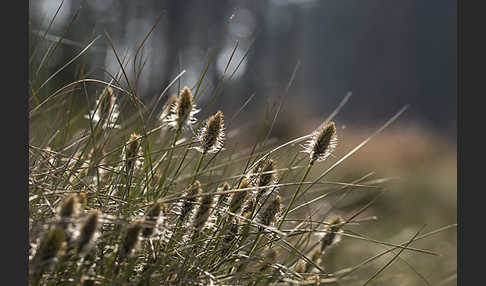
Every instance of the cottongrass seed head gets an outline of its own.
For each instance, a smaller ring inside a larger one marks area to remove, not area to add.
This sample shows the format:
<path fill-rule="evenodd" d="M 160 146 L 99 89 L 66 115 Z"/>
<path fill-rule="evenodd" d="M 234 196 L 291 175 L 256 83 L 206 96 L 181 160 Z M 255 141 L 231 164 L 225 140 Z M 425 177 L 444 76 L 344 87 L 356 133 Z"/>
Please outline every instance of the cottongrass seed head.
<path fill-rule="evenodd" d="M 312 134 L 312 138 L 308 141 L 304 148 L 303 152 L 309 153 L 310 157 L 310 164 L 312 164 L 316 161 L 322 161 L 331 155 L 337 144 L 337 140 L 335 122 L 329 122 L 323 127 L 317 130 Z"/>
<path fill-rule="evenodd" d="M 206 121 L 204 125 L 200 130 L 197 136 L 196 135 L 196 139 L 201 145 L 193 148 L 204 154 L 209 153 L 213 153 L 217 152 L 222 149 L 224 141 L 224 124 L 223 115 L 222 111 L 218 111 L 217 113 L 213 115 Z"/>
<path fill-rule="evenodd" d="M 200 111 L 195 107 L 193 96 L 190 89 L 188 87 L 184 87 L 180 94 L 177 98 L 174 104 L 172 104 L 171 109 L 169 113 L 163 120 L 163 122 L 167 123 L 171 128 L 177 130 L 181 130 L 186 127 L 190 126 L 196 122 L 194 115 Z"/>

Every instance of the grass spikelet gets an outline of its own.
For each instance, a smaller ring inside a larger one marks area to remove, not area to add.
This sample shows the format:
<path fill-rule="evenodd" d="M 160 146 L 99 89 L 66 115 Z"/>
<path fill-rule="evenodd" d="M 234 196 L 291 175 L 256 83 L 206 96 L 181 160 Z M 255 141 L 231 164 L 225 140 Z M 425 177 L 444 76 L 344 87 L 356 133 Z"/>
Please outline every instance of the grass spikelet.
<path fill-rule="evenodd" d="M 250 217 L 254 210 L 256 203 L 255 199 L 253 198 L 249 198 L 251 199 L 248 199 L 242 210 L 241 215 L 242 216 L 248 219 L 250 219 Z"/>
<path fill-rule="evenodd" d="M 81 204 L 79 200 L 79 195 L 75 194 L 70 194 L 61 202 L 58 208 L 58 215 L 59 219 L 58 221 L 58 225 L 65 230 L 66 241 L 70 242 L 72 237 L 73 233 L 72 225 L 73 227 L 73 221 L 79 214 L 81 210 Z"/>
<path fill-rule="evenodd" d="M 66 236 L 65 232 L 63 228 L 58 227 L 45 234 L 34 257 L 32 261 L 32 273 L 33 285 L 37 285 L 38 282 L 42 275 L 49 267 L 53 265 L 56 258 L 60 256 L 64 245 L 66 240 Z"/>
<path fill-rule="evenodd" d="M 194 147 L 195 149 L 204 154 L 209 153 L 213 153 L 217 152 L 222 149 L 224 141 L 224 124 L 223 115 L 222 111 L 218 111 L 217 113 L 213 115 L 206 121 L 204 125 L 200 130 L 197 136 L 196 135 L 196 140 L 200 142 L 200 146 Z"/>
<path fill-rule="evenodd" d="M 174 105 L 177 99 L 177 95 L 174 93 L 168 97 L 168 98 L 162 109 L 162 112 L 160 116 L 159 120 L 164 121 L 164 119 L 168 116 L 172 115 Z"/>
<path fill-rule="evenodd" d="M 85 190 L 83 190 L 77 194 L 77 199 L 79 203 L 80 207 L 81 210 L 85 209 L 87 205 L 87 194 Z"/>
<path fill-rule="evenodd" d="M 201 198 L 200 203 L 195 213 L 192 225 L 193 225 L 195 232 L 195 233 L 199 233 L 203 228 L 208 220 L 210 213 L 211 208 L 212 210 L 214 198 L 212 195 L 206 195 Z"/>
<path fill-rule="evenodd" d="M 274 161 L 275 160 L 268 159 L 270 160 L 266 160 L 265 164 L 261 170 L 262 174 L 261 174 L 257 183 L 258 186 L 261 187 L 266 186 L 272 183 L 276 178 L 276 165 Z"/>
<path fill-rule="evenodd" d="M 101 212 L 98 210 L 92 210 L 87 216 L 84 222 L 81 226 L 79 233 L 77 249 L 77 252 L 83 255 L 87 254 L 91 248 L 91 247 L 96 239 L 96 236 L 100 221 Z"/>
<path fill-rule="evenodd" d="M 144 225 L 145 225 L 142 231 L 142 235 L 144 238 L 148 238 L 152 236 L 154 233 L 157 226 L 157 222 L 160 216 L 162 209 L 162 205 L 159 203 L 154 203 L 149 209 L 145 215 L 144 220 Z"/>
<path fill-rule="evenodd" d="M 316 161 L 322 161 L 326 159 L 332 153 L 336 146 L 337 142 L 336 130 L 335 123 L 331 121 L 332 122 L 327 123 L 323 128 L 319 129 L 314 132 L 312 137 L 307 143 L 303 151 L 310 154 L 310 164 L 312 164 Z"/>
<path fill-rule="evenodd" d="M 260 269 L 259 267 L 258 271 L 262 272 L 269 268 L 269 266 L 275 263 L 278 259 L 280 255 L 279 251 L 275 248 L 268 248 L 264 251 L 263 256 L 263 260 L 260 264 Z"/>
<path fill-rule="evenodd" d="M 276 221 L 278 213 L 280 213 L 281 209 L 282 209 L 281 202 L 281 198 L 280 196 L 276 196 L 268 205 L 261 215 L 261 223 L 264 225 L 269 226 Z"/>
<path fill-rule="evenodd" d="M 230 202 L 230 206 L 229 208 L 230 212 L 237 214 L 241 209 L 244 203 L 249 191 L 243 191 L 239 192 L 232 193 L 232 197 Z M 250 187 L 250 183 L 249 179 L 243 178 L 239 184 L 237 189 L 245 189 Z"/>
<path fill-rule="evenodd" d="M 300 260 L 299 260 L 294 267 L 294 270 L 299 273 L 310 273 L 314 269 L 314 265 L 313 264 L 306 261 Z M 322 253 L 320 247 L 316 246 L 306 255 L 314 264 L 319 265 L 321 262 L 321 257 Z"/>
<path fill-rule="evenodd" d="M 259 165 L 256 166 L 252 173 L 258 176 L 255 184 L 259 187 L 265 187 L 273 184 L 277 177 L 276 170 L 276 164 L 274 160 L 268 159 L 270 160 L 266 160 L 260 161 Z M 268 194 L 271 189 L 269 188 L 262 188 L 257 190 L 256 201 L 259 202 L 261 198 Z"/>
<path fill-rule="evenodd" d="M 228 226 L 225 230 L 224 235 L 222 241 L 222 245 L 220 250 L 223 256 L 227 254 L 227 253 L 231 248 L 233 242 L 237 237 L 239 230 L 239 225 L 235 219 L 234 218 L 229 220 Z"/>
<path fill-rule="evenodd" d="M 253 258 L 252 259 L 245 268 L 245 272 L 250 273 L 260 273 L 266 271 L 272 264 L 276 263 L 277 260 L 279 256 L 279 252 L 274 248 L 267 248 L 259 255 Z"/>
<path fill-rule="evenodd" d="M 93 110 L 89 112 L 89 115 L 86 115 L 85 118 L 91 119 L 94 123 L 99 125 L 102 129 L 115 128 L 120 128 L 121 126 L 116 124 L 120 113 L 118 104 L 116 102 L 116 97 L 114 92 L 111 87 L 107 87 L 100 95 L 96 101 L 96 104 Z"/>
<path fill-rule="evenodd" d="M 218 195 L 218 199 L 216 205 L 215 204 L 215 208 L 217 215 L 218 215 L 223 212 L 224 209 L 226 208 L 230 194 L 228 193 L 224 194 L 222 194 Z M 217 189 L 217 192 L 225 192 L 231 189 L 231 186 L 227 183 L 225 182 L 222 186 Z"/>
<path fill-rule="evenodd" d="M 90 167 L 90 163 L 93 155 L 94 149 L 91 149 L 85 158 L 82 157 L 82 152 L 78 151 L 74 154 L 72 158 L 68 159 L 68 170 L 69 182 L 74 185 L 78 183 L 81 178 L 85 179 L 89 172 Z"/>
<path fill-rule="evenodd" d="M 140 158 L 139 154 L 141 154 L 141 141 L 139 140 L 140 136 L 139 134 L 133 133 L 130 137 L 128 141 L 128 145 L 126 147 L 124 157 L 125 162 L 127 171 L 127 173 L 130 173 L 132 169 L 136 166 L 142 165 L 141 164 Z"/>
<path fill-rule="evenodd" d="M 328 225 L 326 228 L 326 233 L 321 240 L 321 252 L 324 252 L 326 248 L 340 241 L 340 237 L 339 233 L 343 232 L 342 231 L 342 225 L 343 225 L 345 221 L 342 217 L 338 216 L 333 216 L 327 221 Z"/>
<path fill-rule="evenodd" d="M 80 210 L 80 206 L 81 206 L 79 202 L 78 196 L 74 194 L 71 194 L 66 197 L 60 204 L 58 208 L 58 214 L 62 223 L 66 222 L 67 221 L 71 218 L 76 216 L 79 212 Z"/>
<path fill-rule="evenodd" d="M 178 96 L 174 104 L 172 104 L 171 110 L 167 116 L 163 120 L 163 122 L 167 123 L 171 128 L 177 130 L 181 130 L 185 127 L 190 126 L 196 122 L 194 115 L 200 111 L 195 106 L 192 93 L 190 89 L 186 85 L 180 93 L 179 98 Z"/>
<path fill-rule="evenodd" d="M 119 251 L 118 255 L 119 261 L 123 261 L 126 257 L 130 256 L 133 251 L 138 247 L 140 240 L 140 233 L 142 229 L 142 223 L 139 219 L 130 224 L 127 229 L 125 234 L 121 242 Z"/>
<path fill-rule="evenodd" d="M 182 202 L 179 218 L 179 219 L 182 223 L 188 215 L 191 213 L 194 208 L 196 201 L 197 203 L 197 198 L 192 196 L 194 196 L 199 194 L 203 192 L 202 191 L 200 182 L 197 179 L 194 183 L 189 186 L 186 190 L 186 199 L 185 197 L 183 204 Z"/>

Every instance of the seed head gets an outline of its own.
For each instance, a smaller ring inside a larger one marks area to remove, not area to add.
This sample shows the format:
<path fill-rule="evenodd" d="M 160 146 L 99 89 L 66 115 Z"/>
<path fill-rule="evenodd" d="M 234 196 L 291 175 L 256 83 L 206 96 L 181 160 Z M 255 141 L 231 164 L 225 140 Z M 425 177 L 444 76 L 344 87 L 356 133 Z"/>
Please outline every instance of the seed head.
<path fill-rule="evenodd" d="M 276 165 L 274 161 L 270 159 L 266 160 L 262 160 L 254 167 L 250 173 L 250 176 L 257 176 L 256 185 L 259 187 L 265 187 L 270 185 L 274 183 L 276 179 Z M 257 190 L 256 198 L 257 202 L 264 196 L 270 192 L 271 188 L 262 188 Z"/>
<path fill-rule="evenodd" d="M 307 143 L 303 152 L 310 153 L 310 164 L 312 164 L 316 161 L 322 161 L 326 159 L 332 153 L 336 146 L 337 142 L 336 130 L 335 123 L 331 121 L 332 122 L 327 123 L 323 128 L 319 129 L 314 132 L 312 137 Z"/>
<path fill-rule="evenodd" d="M 256 203 L 254 198 L 250 198 L 246 203 L 242 211 L 241 216 L 246 218 L 249 219 L 255 207 L 255 203 Z"/>
<path fill-rule="evenodd" d="M 185 127 L 195 124 L 196 120 L 193 116 L 200 111 L 195 106 L 193 99 L 193 95 L 188 87 L 184 87 L 179 96 L 176 100 L 174 104 L 172 104 L 171 110 L 167 116 L 162 120 L 165 122 L 172 128 L 176 130 L 180 130 Z"/>
<path fill-rule="evenodd" d="M 199 207 L 198 207 L 193 220 L 193 226 L 196 232 L 200 232 L 208 220 L 210 212 L 213 206 L 213 201 L 214 197 L 211 195 L 206 195 L 201 198 Z"/>
<path fill-rule="evenodd" d="M 157 220 L 159 219 L 160 214 L 162 210 L 162 207 L 160 203 L 154 203 L 149 209 L 145 215 L 144 222 L 145 226 L 142 231 L 142 236 L 145 238 L 151 237 L 153 234 L 155 230 L 157 224 Z"/>
<path fill-rule="evenodd" d="M 245 272 L 251 273 L 258 272 L 263 272 L 267 270 L 273 264 L 275 264 L 280 254 L 278 250 L 274 248 L 268 248 L 264 249 L 261 254 L 251 258 L 248 264 L 245 268 Z"/>
<path fill-rule="evenodd" d="M 230 204 L 230 212 L 237 214 L 241 209 L 244 202 L 248 194 L 248 191 L 242 191 L 240 192 L 236 192 L 232 194 L 232 198 Z M 249 187 L 250 187 L 250 182 L 247 178 L 243 178 L 238 186 L 238 189 L 245 189 Z"/>
<path fill-rule="evenodd" d="M 89 118 L 92 117 L 93 121 L 104 129 L 111 128 L 120 128 L 121 126 L 116 124 L 119 116 L 119 107 L 116 101 L 116 97 L 112 88 L 107 86 L 106 92 L 102 92 L 96 101 L 95 109 L 90 112 L 91 115 L 85 115 L 85 118 Z"/>
<path fill-rule="evenodd" d="M 276 195 L 275 199 L 270 202 L 264 211 L 261 216 L 261 224 L 268 226 L 269 226 L 276 221 L 277 216 L 281 210 L 282 206 L 281 205 L 281 197 Z"/>
<path fill-rule="evenodd" d="M 220 217 L 225 211 L 227 208 L 228 201 L 230 194 L 226 193 L 228 194 L 222 194 L 218 195 L 218 198 L 213 212 L 216 217 Z M 217 189 L 217 192 L 223 192 L 227 191 L 231 189 L 231 186 L 227 183 L 225 182 L 222 186 Z"/>
<path fill-rule="evenodd" d="M 41 274 L 54 263 L 55 258 L 59 256 L 62 250 L 65 243 L 66 237 L 65 232 L 63 228 L 58 227 L 45 234 L 34 257 L 32 261 L 32 269 L 35 276 L 43 275 Z"/>
<path fill-rule="evenodd" d="M 81 204 L 79 202 L 78 196 L 74 194 L 70 194 L 62 201 L 58 209 L 58 214 L 61 220 L 65 221 L 70 219 L 70 218 L 75 216 L 79 213 Z"/>
<path fill-rule="evenodd" d="M 163 121 L 167 116 L 171 115 L 174 108 L 174 105 L 177 99 L 177 95 L 174 93 L 170 95 L 165 104 L 162 110 L 161 117 L 160 115 L 160 120 Z"/>
<path fill-rule="evenodd" d="M 186 190 L 186 197 L 183 202 L 181 208 L 180 215 L 180 219 L 181 223 L 190 213 L 194 208 L 194 206 L 197 201 L 197 197 L 192 197 L 201 193 L 202 193 L 201 185 L 199 181 L 197 179 L 193 184 L 188 186 Z"/>
<path fill-rule="evenodd" d="M 89 252 L 90 247 L 93 243 L 96 237 L 97 230 L 99 225 L 99 220 L 101 213 L 99 210 L 92 210 L 87 216 L 87 217 L 80 229 L 78 241 L 78 245 L 77 249 L 78 253 L 85 254 Z"/>
<path fill-rule="evenodd" d="M 257 185 L 261 187 L 262 186 L 266 186 L 273 182 L 275 180 L 276 176 L 276 168 L 275 163 L 274 161 L 270 159 L 269 161 L 268 159 L 262 169 L 262 173 L 259 178 Z"/>
<path fill-rule="evenodd" d="M 331 217 L 328 221 L 328 225 L 326 228 L 326 233 L 323 237 L 321 241 L 321 252 L 325 252 L 324 251 L 327 247 L 339 242 L 340 238 L 339 232 L 340 234 L 342 231 L 342 227 L 345 222 L 345 221 L 342 217 L 338 216 L 333 216 L 335 217 Z"/>
<path fill-rule="evenodd" d="M 280 252 L 275 248 L 267 248 L 263 253 L 263 260 L 260 265 L 259 271 L 262 272 L 266 270 L 269 266 L 277 262 L 278 259 L 280 255 Z"/>
<path fill-rule="evenodd" d="M 221 251 L 223 256 L 230 250 L 232 242 L 236 239 L 238 234 L 239 228 L 238 224 L 235 219 L 231 219 L 227 228 L 224 233 L 224 235 L 222 240 L 222 244 Z"/>
<path fill-rule="evenodd" d="M 224 124 L 223 115 L 222 111 L 218 111 L 217 113 L 213 115 L 207 120 L 197 136 L 196 135 L 196 140 L 200 142 L 200 146 L 195 147 L 195 149 L 204 154 L 209 153 L 214 153 L 222 149 L 224 141 Z"/>
<path fill-rule="evenodd" d="M 295 271 L 299 273 L 310 273 L 314 267 L 314 265 L 313 264 L 308 262 L 308 261 L 299 260 L 299 261 L 295 266 Z M 320 249 L 318 245 L 312 249 L 307 256 L 313 263 L 317 265 L 321 264 L 321 254 L 322 254 Z"/>
<path fill-rule="evenodd" d="M 218 200 L 216 206 L 216 208 L 224 206 L 226 204 L 229 197 L 229 193 L 225 193 L 227 194 L 223 194 L 219 195 Z M 231 186 L 227 183 L 225 182 L 222 187 L 218 188 L 218 192 L 223 192 L 227 191 L 231 189 Z"/>
<path fill-rule="evenodd" d="M 134 249 L 136 249 L 139 243 L 140 231 L 141 233 L 142 227 L 142 223 L 139 219 L 128 226 L 130 227 L 128 227 L 121 243 L 119 253 L 119 257 L 120 261 L 121 261 L 132 253 Z"/>
<path fill-rule="evenodd" d="M 125 148 L 125 151 L 124 158 L 126 165 L 128 174 L 135 167 L 140 167 L 142 163 L 142 155 L 143 153 L 141 147 L 141 140 L 139 139 L 141 136 L 135 133 L 132 133 L 128 141 L 127 140 L 128 144 Z"/>
<path fill-rule="evenodd" d="M 85 190 L 83 190 L 77 194 L 77 199 L 79 203 L 81 209 L 85 209 L 87 205 L 87 194 Z"/>

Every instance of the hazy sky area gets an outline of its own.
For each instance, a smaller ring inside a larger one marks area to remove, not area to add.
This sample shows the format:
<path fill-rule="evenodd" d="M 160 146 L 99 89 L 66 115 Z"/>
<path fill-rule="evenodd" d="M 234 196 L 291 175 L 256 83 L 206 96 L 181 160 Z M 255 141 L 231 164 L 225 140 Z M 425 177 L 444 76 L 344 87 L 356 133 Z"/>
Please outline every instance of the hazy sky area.
<path fill-rule="evenodd" d="M 330 113 L 349 90 L 354 93 L 343 114 L 347 121 L 382 122 L 404 105 L 412 104 L 404 120 L 418 121 L 431 128 L 450 132 L 456 125 L 456 0 L 413 0 L 389 1 L 381 0 L 299 1 L 295 0 L 247 1 L 93 1 L 72 1 L 66 0 L 50 36 L 60 36 L 77 9 L 81 7 L 75 23 L 66 36 L 67 42 L 58 53 L 58 65 L 63 64 L 77 52 L 96 35 L 102 35 L 89 53 L 89 66 L 102 77 L 107 78 L 102 69 L 114 74 L 119 69 L 104 36 L 105 31 L 109 33 L 121 53 L 133 55 L 137 46 L 161 13 L 161 20 L 143 50 L 146 61 L 140 83 L 142 96 L 146 98 L 158 95 L 169 81 L 182 69 L 187 70 L 180 85 L 194 86 L 229 17 L 235 14 L 213 65 L 208 72 L 209 91 L 213 90 L 219 77 L 223 71 L 235 45 L 239 41 L 230 70 L 234 69 L 253 41 L 248 57 L 242 62 L 232 81 L 224 90 L 219 104 L 236 109 L 252 94 L 256 94 L 251 106 L 263 103 L 270 98 L 281 96 L 294 67 L 299 60 L 300 67 L 287 99 L 289 103 L 303 103 L 306 107 L 306 118 L 319 117 Z M 31 2 L 31 16 L 36 17 L 53 15 L 61 1 L 41 0 Z M 33 30 L 43 31 L 47 24 L 45 20 L 41 27 L 37 20 L 32 26 Z M 63 78 L 69 82 L 75 80 L 65 73 Z"/>

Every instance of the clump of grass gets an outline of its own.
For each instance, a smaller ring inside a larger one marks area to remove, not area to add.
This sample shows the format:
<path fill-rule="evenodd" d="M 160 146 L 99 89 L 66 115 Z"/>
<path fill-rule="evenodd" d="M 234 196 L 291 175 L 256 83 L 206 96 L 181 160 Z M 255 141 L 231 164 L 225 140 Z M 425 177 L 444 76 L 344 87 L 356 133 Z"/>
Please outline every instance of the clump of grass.
<path fill-rule="evenodd" d="M 30 211 L 29 226 L 32 251 L 29 275 L 33 284 L 52 285 L 70 283 L 74 285 L 99 284 L 123 285 L 276 285 L 334 282 L 344 283 L 353 278 L 347 274 L 364 267 L 350 268 L 346 264 L 337 272 L 327 272 L 325 258 L 328 249 L 346 236 L 377 243 L 346 230 L 359 223 L 355 219 L 370 205 L 360 206 L 346 217 L 321 215 L 319 203 L 325 200 L 332 205 L 332 195 L 347 192 L 351 188 L 369 191 L 381 188 L 372 182 L 336 182 L 337 187 L 322 188 L 321 176 L 311 182 L 306 181 L 317 162 L 328 162 L 337 147 L 337 130 L 331 116 L 314 132 L 275 146 L 267 146 L 263 135 L 250 151 L 234 143 L 230 135 L 226 139 L 223 111 L 219 110 L 203 122 L 196 118 L 199 95 L 205 91 L 201 87 L 205 71 L 195 88 L 184 87 L 178 95 L 170 95 L 156 120 L 149 120 L 156 107 L 140 103 L 136 92 L 121 65 L 121 72 L 112 76 L 112 82 L 81 80 L 71 86 L 78 85 L 80 94 L 91 96 L 87 84 L 97 84 L 94 90 L 99 91 L 94 107 L 67 118 L 65 122 L 51 122 L 62 134 L 57 133 L 33 137 L 30 146 L 29 201 Z M 66 102 L 53 103 L 60 97 L 48 96 L 44 103 L 33 107 L 30 114 L 32 125 L 43 125 L 46 113 L 65 108 Z M 406 246 L 377 242 L 394 248 L 422 254 L 431 252 Z M 324 176 L 369 140 L 333 163 Z M 303 196 L 311 191 L 327 193 L 310 201 Z M 124 115 L 120 107 L 131 104 L 136 112 Z M 306 140 L 305 155 L 294 144 Z M 217 96 L 225 82 L 221 81 L 212 96 Z M 42 86 L 32 86 L 34 92 Z M 121 83 L 122 77 L 126 82 L 126 88 Z M 263 130 L 269 130 L 265 121 Z M 237 132 L 239 126 L 230 126 Z"/>

